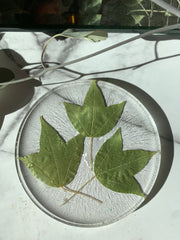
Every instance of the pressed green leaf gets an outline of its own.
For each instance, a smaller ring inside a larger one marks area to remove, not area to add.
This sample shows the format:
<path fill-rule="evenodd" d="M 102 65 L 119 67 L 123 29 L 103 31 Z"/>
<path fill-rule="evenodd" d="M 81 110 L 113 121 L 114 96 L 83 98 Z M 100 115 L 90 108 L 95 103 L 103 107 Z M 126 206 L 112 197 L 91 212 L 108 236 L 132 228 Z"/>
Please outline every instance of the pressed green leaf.
<path fill-rule="evenodd" d="M 85 98 L 83 106 L 81 106 L 69 103 L 64 103 L 66 110 L 68 116 L 71 122 L 78 132 L 84 136 L 91 137 L 99 137 L 104 135 L 110 131 L 115 125 L 118 121 L 122 113 L 125 103 L 126 102 L 123 102 L 119 104 L 112 105 L 107 107 L 103 96 L 99 88 L 96 83 L 96 81 L 93 81 Z"/>
<path fill-rule="evenodd" d="M 74 38 L 78 39 L 83 38 L 90 41 L 95 42 L 102 41 L 100 40 L 105 40 L 108 36 L 107 32 L 102 30 L 88 31 L 76 31 L 73 29 L 68 29 L 66 30 L 60 34 L 65 37 Z"/>
<path fill-rule="evenodd" d="M 112 137 L 105 142 L 97 154 L 95 158 L 94 168 L 95 174 L 98 180 L 106 187 L 114 191 L 124 193 L 130 193 L 145 197 L 139 184 L 135 178 L 134 175 L 141 171 L 144 168 L 151 158 L 156 152 L 147 151 L 143 150 L 129 150 L 123 151 L 123 146 L 121 134 L 119 129 Z"/>
<path fill-rule="evenodd" d="M 61 187 L 66 185 L 70 183 L 74 178 L 77 172 L 80 162 L 83 151 L 84 145 L 84 137 L 78 135 L 73 138 L 66 143 L 59 135 L 54 128 L 50 125 L 41 117 L 41 126 L 40 147 L 40 151 L 37 153 L 30 154 L 26 156 L 20 158 L 30 170 L 33 174 L 36 177 L 45 183 L 50 186 L 57 187 Z"/>

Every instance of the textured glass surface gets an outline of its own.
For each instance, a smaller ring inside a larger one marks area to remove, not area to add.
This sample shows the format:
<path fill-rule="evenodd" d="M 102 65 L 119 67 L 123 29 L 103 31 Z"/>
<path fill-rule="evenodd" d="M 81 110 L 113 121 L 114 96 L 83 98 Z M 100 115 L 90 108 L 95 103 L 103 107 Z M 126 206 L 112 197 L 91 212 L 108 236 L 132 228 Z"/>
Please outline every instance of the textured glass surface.
<path fill-rule="evenodd" d="M 72 195 L 72 193 L 67 192 L 62 189 L 49 187 L 35 178 L 22 162 L 18 160 L 18 156 L 23 156 L 39 150 L 40 124 L 40 116 L 43 116 L 59 133 L 63 138 L 67 141 L 77 134 L 77 132 L 70 122 L 66 113 L 63 103 L 64 101 L 82 105 L 86 94 L 90 86 L 91 81 L 82 80 L 71 83 L 63 84 L 51 91 L 38 101 L 26 116 L 21 126 L 17 140 L 16 153 L 16 162 L 18 174 L 21 182 L 26 192 L 38 207 L 52 217 L 60 221 L 70 224 L 80 226 L 96 226 L 105 225 L 116 221 L 137 209 L 144 200 L 142 197 L 131 194 L 125 194 L 114 192 L 100 184 L 97 179 L 94 179 L 81 191 L 95 197 L 104 202 L 101 204 L 83 196 L 77 195 L 65 205 L 61 206 L 64 201 Z M 126 106 L 120 119 L 115 127 L 108 133 L 105 136 L 93 139 L 92 155 L 93 159 L 104 142 L 113 135 L 118 128 L 121 126 L 123 142 L 123 149 L 143 149 L 153 151 L 159 151 L 152 158 L 142 171 L 135 176 L 137 180 L 146 194 L 150 192 L 158 175 L 161 158 L 160 152 L 161 148 L 159 136 L 155 123 L 151 116 L 141 102 L 124 89 L 115 85 L 98 80 L 98 84 L 105 98 L 108 105 L 116 104 L 123 101 L 127 101 Z M 67 187 L 77 190 L 89 179 L 94 176 L 93 172 L 89 170 L 89 137 L 85 141 L 84 152 L 81 161 L 80 167 L 74 181 Z"/>

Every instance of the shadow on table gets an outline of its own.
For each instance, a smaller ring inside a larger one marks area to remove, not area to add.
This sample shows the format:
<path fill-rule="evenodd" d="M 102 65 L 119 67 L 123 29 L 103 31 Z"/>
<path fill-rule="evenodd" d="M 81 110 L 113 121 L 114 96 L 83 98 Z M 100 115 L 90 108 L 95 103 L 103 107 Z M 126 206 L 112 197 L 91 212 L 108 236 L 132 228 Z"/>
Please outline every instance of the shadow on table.
<path fill-rule="evenodd" d="M 169 33 L 167 34 L 161 34 L 151 35 L 143 38 L 144 40 L 151 41 L 161 41 L 174 40 L 178 40 L 180 39 L 180 35 L 178 34 Z"/>
<path fill-rule="evenodd" d="M 157 194 L 162 187 L 166 180 L 169 174 L 172 165 L 174 153 L 174 145 L 173 136 L 169 122 L 165 114 L 158 104 L 146 93 L 141 89 L 137 87 L 136 86 L 124 81 L 116 79 L 102 78 L 97 78 L 100 80 L 109 82 L 114 84 L 123 88 L 132 94 L 138 99 L 139 99 L 149 112 L 153 118 L 156 124 L 159 133 L 161 145 L 161 161 L 159 173 L 153 188 L 139 208 L 143 207 L 146 204 Z"/>
<path fill-rule="evenodd" d="M 0 87 L 0 129 L 1 129 L 5 115 L 14 112 L 23 107 L 31 100 L 34 94 L 34 87 L 40 85 L 39 81 L 34 80 L 30 80 L 30 81 L 23 82 L 6 86 L 7 87 Z M 10 81 L 13 77 L 16 79 L 20 79 L 28 76 L 28 72 L 27 71 L 23 71 L 21 70 L 23 67 L 28 65 L 28 64 L 23 58 L 23 57 L 13 50 L 9 49 L 2 49 L 4 50 L 0 50 L 0 82 L 6 82 Z M 5 75 L 4 70 L 8 73 L 10 74 L 6 74 Z"/>

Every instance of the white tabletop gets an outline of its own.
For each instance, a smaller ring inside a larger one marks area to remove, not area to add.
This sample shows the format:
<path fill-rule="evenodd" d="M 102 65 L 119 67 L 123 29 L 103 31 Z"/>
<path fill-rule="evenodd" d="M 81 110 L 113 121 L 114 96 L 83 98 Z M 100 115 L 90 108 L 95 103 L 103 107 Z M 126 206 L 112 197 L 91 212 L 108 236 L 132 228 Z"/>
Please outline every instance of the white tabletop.
<path fill-rule="evenodd" d="M 16 139 L 19 127 L 25 115 L 32 105 L 44 94 L 55 85 L 34 86 L 34 82 L 28 82 L 21 84 L 14 85 L 10 90 L 5 89 L 0 91 L 1 110 L 0 115 L 0 159 L 1 163 L 0 172 L 0 190 L 1 194 L 0 203 L 0 240 L 20 240 L 25 238 L 29 240 L 70 239 L 90 239 L 137 240 L 168 239 L 178 240 L 180 233 L 179 222 L 180 224 L 180 193 L 179 189 L 180 175 L 180 132 L 179 128 L 180 116 L 179 107 L 180 103 L 179 88 L 180 64 L 179 66 L 180 56 L 175 56 L 180 53 L 180 41 L 175 34 L 172 39 L 160 40 L 160 42 L 140 39 L 79 63 L 69 66 L 69 69 L 83 73 L 82 79 L 97 77 L 114 78 L 133 84 L 143 90 L 153 98 L 160 106 L 168 118 L 174 137 L 174 155 L 172 167 L 166 181 L 156 195 L 145 205 L 131 214 L 115 223 L 103 227 L 93 228 L 82 228 L 70 226 L 57 221 L 53 219 L 40 210 L 29 198 L 22 187 L 16 172 L 14 152 Z M 49 36 L 43 33 L 23 32 L 6 32 L 0 41 L 0 67 L 10 68 L 14 71 L 16 78 L 21 78 L 28 75 L 28 73 L 21 71 L 21 68 L 34 63 L 40 63 L 40 59 L 42 48 Z M 69 39 L 56 41 L 55 38 L 48 47 L 45 56 L 45 61 L 60 62 L 66 62 L 107 47 L 122 40 L 127 39 L 136 34 L 118 33 L 109 33 L 108 39 L 104 41 L 96 43 L 92 43 L 85 40 Z M 42 78 L 43 84 L 54 82 L 72 80 L 79 76 L 71 71 L 58 70 L 54 73 L 48 73 Z M 138 64 L 145 64 L 140 67 L 135 68 Z M 156 57 L 161 58 L 153 61 Z M 32 69 L 29 74 L 33 74 Z M 169 58 L 161 59 L 169 56 Z M 155 55 L 155 48 L 157 51 Z"/>

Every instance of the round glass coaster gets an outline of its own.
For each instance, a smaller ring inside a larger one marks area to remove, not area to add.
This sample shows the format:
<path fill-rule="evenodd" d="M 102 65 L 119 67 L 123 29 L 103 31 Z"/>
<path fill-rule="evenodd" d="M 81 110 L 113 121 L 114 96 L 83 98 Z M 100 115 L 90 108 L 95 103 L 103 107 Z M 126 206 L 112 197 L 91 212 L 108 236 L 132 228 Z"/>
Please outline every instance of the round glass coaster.
<path fill-rule="evenodd" d="M 63 84 L 52 90 L 42 97 L 29 111 L 23 121 L 19 130 L 16 145 L 16 165 L 19 178 L 26 192 L 35 204 L 43 211 L 50 216 L 62 222 L 76 226 L 93 227 L 100 226 L 112 223 L 122 218 L 136 210 L 143 202 L 144 198 L 138 195 L 115 192 L 105 187 L 95 178 L 94 178 L 80 191 L 93 197 L 103 202 L 102 203 L 78 194 L 77 194 L 65 204 L 64 203 L 74 194 L 59 188 L 50 187 L 45 184 L 33 176 L 29 169 L 18 158 L 32 153 L 39 152 L 39 143 L 41 130 L 40 115 L 53 127 L 58 131 L 59 135 L 63 137 L 65 141 L 69 140 L 78 134 L 78 133 L 71 123 L 67 115 L 63 102 L 74 103 L 72 104 L 83 105 L 84 100 L 92 82 L 91 80 L 81 80 L 73 82 Z M 123 141 L 123 150 L 140 149 L 157 152 L 140 172 L 134 176 L 140 185 L 144 193 L 148 195 L 153 187 L 159 171 L 161 158 L 161 146 L 158 131 L 155 122 L 143 104 L 131 94 L 127 91 L 120 87 L 110 83 L 102 81 L 97 81 L 97 84 L 101 91 L 108 106 L 126 101 L 122 115 L 114 128 L 104 136 L 97 138 L 93 138 L 92 149 L 92 159 L 94 159 L 102 145 L 120 128 Z M 94 172 L 89 170 L 90 138 L 86 137 L 84 144 L 84 150 L 78 171 L 74 179 L 67 187 L 74 190 L 78 190 L 82 186 L 90 179 L 94 176 Z"/>

